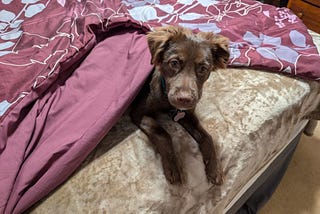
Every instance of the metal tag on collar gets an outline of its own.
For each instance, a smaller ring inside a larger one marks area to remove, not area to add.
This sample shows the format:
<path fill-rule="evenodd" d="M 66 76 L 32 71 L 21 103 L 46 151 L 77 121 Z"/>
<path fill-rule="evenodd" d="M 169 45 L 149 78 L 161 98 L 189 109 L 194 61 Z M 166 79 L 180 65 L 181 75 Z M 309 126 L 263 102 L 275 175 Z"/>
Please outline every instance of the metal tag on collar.
<path fill-rule="evenodd" d="M 185 116 L 186 112 L 182 110 L 180 110 L 176 109 L 178 110 L 173 110 L 171 113 L 171 117 L 173 121 L 177 122 Z"/>

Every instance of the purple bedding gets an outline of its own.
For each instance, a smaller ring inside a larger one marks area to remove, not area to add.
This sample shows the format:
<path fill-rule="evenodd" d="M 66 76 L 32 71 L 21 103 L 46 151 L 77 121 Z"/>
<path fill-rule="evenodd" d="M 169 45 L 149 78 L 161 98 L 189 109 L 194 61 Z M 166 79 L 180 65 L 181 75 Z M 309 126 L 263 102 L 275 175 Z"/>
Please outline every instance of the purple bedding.
<path fill-rule="evenodd" d="M 24 0 L 19 1 L 3 0 L 0 3 L 0 197 L 0 213 L 21 213 L 67 179 L 98 143 L 127 108 L 151 70 L 150 57 L 144 33 L 150 28 L 167 24 L 180 25 L 202 31 L 214 31 L 230 38 L 230 66 L 259 68 L 307 79 L 320 80 L 320 57 L 306 28 L 298 18 L 286 8 L 277 8 L 250 0 L 227 0 L 219 1 L 205 0 L 155 1 L 143 0 L 139 1 L 125 0 L 106 1 Z"/>

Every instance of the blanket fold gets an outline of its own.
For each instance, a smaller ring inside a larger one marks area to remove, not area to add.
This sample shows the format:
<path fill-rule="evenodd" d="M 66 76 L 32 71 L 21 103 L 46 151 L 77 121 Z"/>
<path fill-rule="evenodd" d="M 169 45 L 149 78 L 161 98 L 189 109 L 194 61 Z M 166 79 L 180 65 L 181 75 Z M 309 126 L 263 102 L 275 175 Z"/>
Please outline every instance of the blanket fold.
<path fill-rule="evenodd" d="M 20 213 L 29 206 L 44 196 L 67 178 L 97 144 L 122 114 L 137 93 L 141 84 L 152 69 L 150 62 L 150 56 L 145 36 L 131 29 L 126 31 L 122 30 L 115 36 L 108 37 L 96 46 L 81 65 L 66 81 L 56 81 L 45 93 L 34 102 L 28 105 L 27 116 L 21 119 L 19 125 L 14 131 L 14 135 L 9 135 L 6 140 L 6 145 L 0 157 L 1 181 L 1 213 Z"/>

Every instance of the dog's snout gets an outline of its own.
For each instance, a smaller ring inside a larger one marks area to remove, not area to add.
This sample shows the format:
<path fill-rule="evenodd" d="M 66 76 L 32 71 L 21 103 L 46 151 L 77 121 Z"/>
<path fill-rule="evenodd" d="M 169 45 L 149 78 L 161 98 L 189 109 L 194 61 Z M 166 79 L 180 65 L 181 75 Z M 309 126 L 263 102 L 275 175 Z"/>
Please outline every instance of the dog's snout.
<path fill-rule="evenodd" d="M 182 104 L 184 105 L 188 105 L 192 103 L 194 98 L 193 97 L 190 93 L 182 93 L 177 96 L 177 101 Z"/>
<path fill-rule="evenodd" d="M 179 109 L 184 110 L 190 109 L 194 107 L 197 102 L 197 96 L 196 96 L 194 91 L 190 90 L 177 89 L 176 88 L 175 93 L 171 94 L 173 96 L 169 96 L 169 100 L 172 105 Z"/>

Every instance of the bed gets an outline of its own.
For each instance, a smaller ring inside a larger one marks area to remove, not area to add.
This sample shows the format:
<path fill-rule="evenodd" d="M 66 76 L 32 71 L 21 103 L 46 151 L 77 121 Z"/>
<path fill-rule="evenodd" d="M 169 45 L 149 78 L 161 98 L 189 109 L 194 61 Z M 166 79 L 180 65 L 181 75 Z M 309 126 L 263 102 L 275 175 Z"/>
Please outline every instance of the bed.
<path fill-rule="evenodd" d="M 228 0 L 218 1 L 200 0 L 160 1 L 154 0 L 74 1 L 2 0 L 0 14 L 0 182 L 0 213 L 112 213 L 225 213 L 248 212 L 259 208 L 272 192 L 284 172 L 304 127 L 319 118 L 320 91 L 319 80 L 320 76 L 319 35 L 308 31 L 302 22 L 286 8 L 278 8 L 250 0 Z M 230 62 L 228 68 L 212 73 L 204 89 L 204 93 L 196 111 L 204 126 L 219 145 L 219 151 L 226 176 L 223 186 L 208 185 L 205 178 L 201 156 L 195 143 L 176 123 L 167 119 L 167 115 L 161 115 L 161 120 L 174 135 L 175 148 L 179 153 L 187 175 L 187 182 L 180 186 L 169 185 L 164 178 L 159 157 L 152 149 L 143 133 L 132 124 L 128 116 L 129 106 L 152 69 L 145 33 L 155 27 L 169 24 L 180 25 L 198 31 L 214 31 L 230 38 Z"/>

